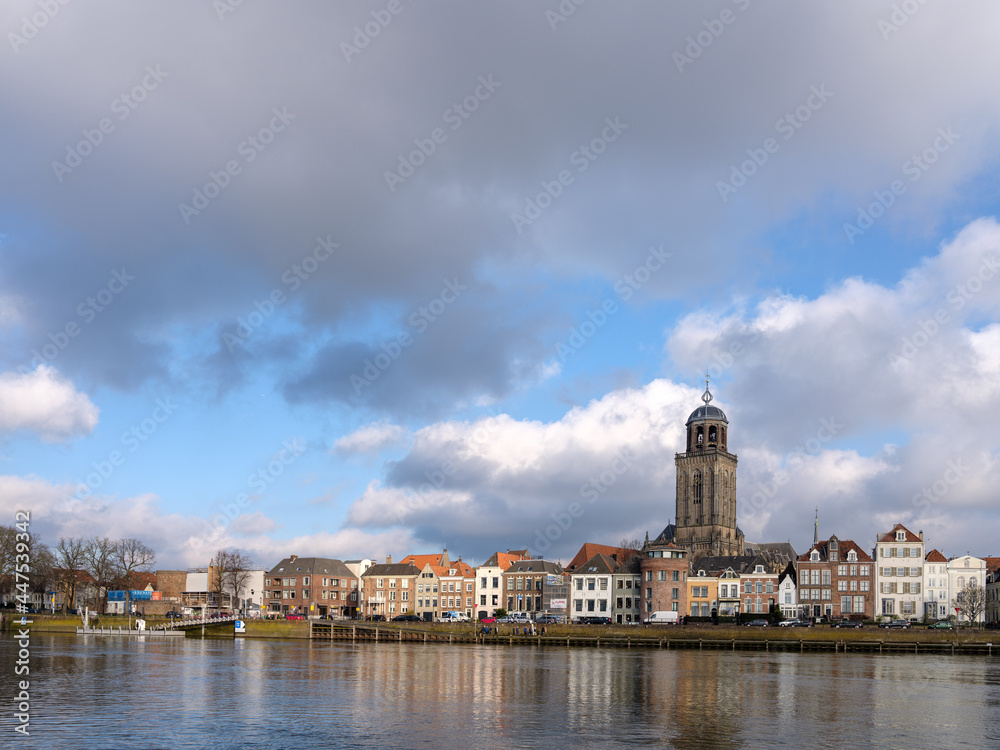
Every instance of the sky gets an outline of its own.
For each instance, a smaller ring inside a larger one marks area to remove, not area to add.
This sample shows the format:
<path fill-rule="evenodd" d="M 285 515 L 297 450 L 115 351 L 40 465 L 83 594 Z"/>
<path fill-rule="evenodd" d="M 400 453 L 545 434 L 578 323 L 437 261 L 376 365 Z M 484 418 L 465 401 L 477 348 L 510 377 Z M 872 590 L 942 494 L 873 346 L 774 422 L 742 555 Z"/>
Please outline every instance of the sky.
<path fill-rule="evenodd" d="M 729 449 L 738 455 L 738 521 L 748 541 L 786 541 L 808 550 L 817 511 L 820 531 L 872 548 L 876 535 L 901 522 L 947 555 L 997 555 L 1000 387 L 1000 43 L 1000 7 L 983 3 L 859 2 L 791 4 L 738 0 L 692 4 L 561 0 L 503 2 L 120 2 L 94 6 L 13 0 L 0 8 L 0 174 L 0 524 L 26 509 L 42 542 L 99 535 L 140 538 L 156 551 L 158 569 L 204 566 L 218 549 L 238 547 L 267 569 L 287 555 L 380 559 L 441 550 L 477 565 L 496 551 L 521 548 L 565 564 L 584 541 L 612 544 L 659 533 L 675 516 L 675 457 L 706 384 L 730 421 Z"/>

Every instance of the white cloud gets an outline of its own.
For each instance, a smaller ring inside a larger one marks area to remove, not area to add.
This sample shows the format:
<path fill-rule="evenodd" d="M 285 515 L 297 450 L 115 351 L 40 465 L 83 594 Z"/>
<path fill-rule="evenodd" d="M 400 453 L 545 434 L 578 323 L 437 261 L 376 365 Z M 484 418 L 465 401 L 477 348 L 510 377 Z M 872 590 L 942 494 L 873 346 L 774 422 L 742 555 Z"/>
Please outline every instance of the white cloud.
<path fill-rule="evenodd" d="M 359 453 L 372 453 L 401 442 L 407 434 L 403 427 L 383 421 L 379 421 L 364 426 L 353 432 L 338 439 L 334 444 L 334 450 L 340 454 Z"/>
<path fill-rule="evenodd" d="M 42 365 L 31 373 L 19 374 L 11 372 L 0 374 L 0 431 L 15 432 L 23 430 L 36 432 L 47 442 L 61 441 L 73 436 L 91 433 L 97 424 L 99 410 L 86 395 L 76 390 L 72 382 L 61 376 L 53 367 Z"/>

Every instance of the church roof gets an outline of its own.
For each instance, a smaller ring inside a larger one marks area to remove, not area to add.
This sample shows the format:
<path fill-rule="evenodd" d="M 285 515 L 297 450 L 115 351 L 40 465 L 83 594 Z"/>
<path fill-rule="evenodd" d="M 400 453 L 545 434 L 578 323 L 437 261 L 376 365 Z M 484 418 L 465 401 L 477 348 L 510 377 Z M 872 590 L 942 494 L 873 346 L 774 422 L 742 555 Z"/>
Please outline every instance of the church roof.
<path fill-rule="evenodd" d="M 706 388 L 702 398 L 704 405 L 695 409 L 688 418 L 686 425 L 690 425 L 692 422 L 706 420 L 720 421 L 728 424 L 728 420 L 725 414 L 720 408 L 711 405 L 713 397 L 708 387 L 708 382 L 706 378 Z"/>
<path fill-rule="evenodd" d="M 725 414 L 719 407 L 707 405 L 695 409 L 688 418 L 686 425 L 696 421 L 707 420 L 720 421 L 728 424 L 728 420 Z"/>

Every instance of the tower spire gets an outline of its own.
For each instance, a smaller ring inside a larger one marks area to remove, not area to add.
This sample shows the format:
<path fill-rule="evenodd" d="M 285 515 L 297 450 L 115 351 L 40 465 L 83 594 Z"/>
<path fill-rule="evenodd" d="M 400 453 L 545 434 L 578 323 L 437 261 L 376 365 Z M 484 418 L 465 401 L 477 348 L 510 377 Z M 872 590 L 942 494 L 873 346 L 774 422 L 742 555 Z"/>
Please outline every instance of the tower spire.
<path fill-rule="evenodd" d="M 816 515 L 814 525 L 814 545 L 818 544 L 819 540 L 818 536 L 818 505 L 816 508 Z"/>

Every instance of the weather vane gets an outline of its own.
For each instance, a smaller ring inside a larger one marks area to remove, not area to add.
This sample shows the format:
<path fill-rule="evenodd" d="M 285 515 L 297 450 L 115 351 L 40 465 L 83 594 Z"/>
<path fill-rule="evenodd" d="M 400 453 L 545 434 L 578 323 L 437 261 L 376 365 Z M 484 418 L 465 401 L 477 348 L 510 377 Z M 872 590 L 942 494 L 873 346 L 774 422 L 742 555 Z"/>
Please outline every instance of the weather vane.
<path fill-rule="evenodd" d="M 710 375 L 706 374 L 706 388 L 705 392 L 702 397 L 702 399 L 706 406 L 714 399 L 709 389 L 709 376 Z"/>

